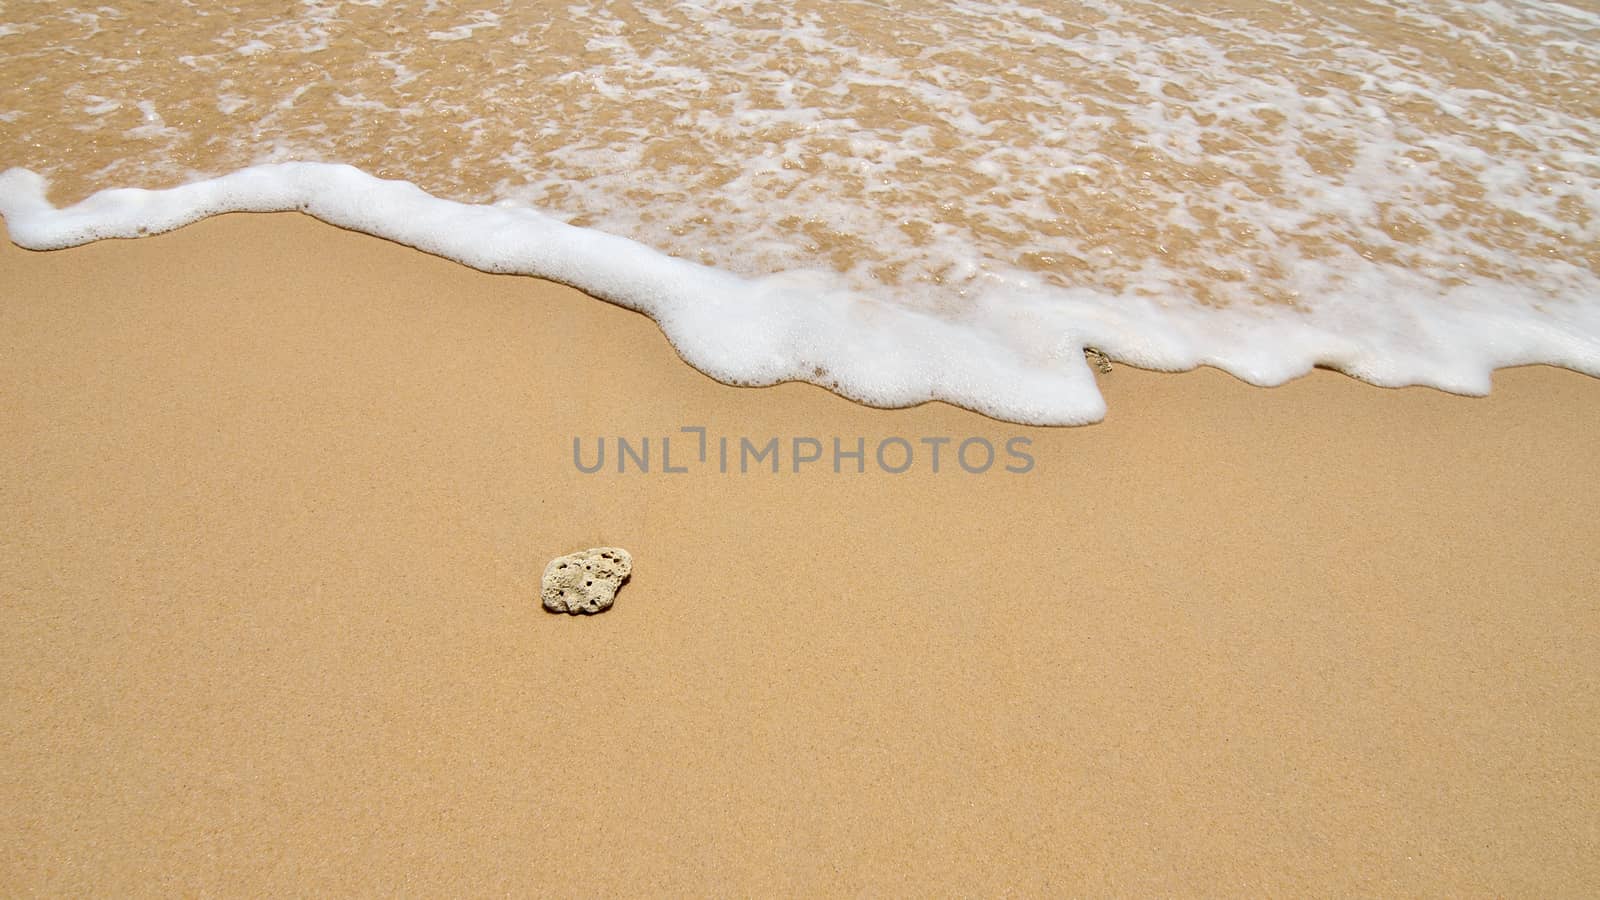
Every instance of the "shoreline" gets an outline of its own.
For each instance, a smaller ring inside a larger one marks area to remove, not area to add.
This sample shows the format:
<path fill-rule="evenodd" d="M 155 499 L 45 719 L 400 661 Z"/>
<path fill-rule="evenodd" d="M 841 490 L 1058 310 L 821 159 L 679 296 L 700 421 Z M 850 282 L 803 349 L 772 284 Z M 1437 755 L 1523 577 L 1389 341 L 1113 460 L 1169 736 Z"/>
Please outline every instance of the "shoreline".
<path fill-rule="evenodd" d="M 1267 305 L 1232 309 L 1171 305 L 1158 294 L 1121 296 L 1114 304 L 1018 282 L 1010 295 L 968 295 L 962 314 L 948 319 L 892 303 L 880 304 L 809 270 L 749 278 L 671 256 L 619 235 L 566 224 L 534 209 L 462 203 L 433 196 L 409 182 L 381 179 L 348 165 L 299 162 L 255 166 L 167 189 L 106 189 L 71 207 L 57 209 L 47 199 L 48 181 L 24 167 L 0 171 L 0 210 L 17 245 L 37 250 L 64 249 L 97 240 L 156 236 L 226 211 L 304 213 L 328 225 L 378 237 L 489 273 L 528 275 L 561 283 L 654 319 L 683 360 L 725 385 L 765 386 L 794 381 L 817 384 L 865 405 L 896 410 L 938 400 L 1012 423 L 1076 426 L 1100 421 L 1108 411 L 1094 372 L 1112 359 L 1160 373 L 1212 367 L 1258 386 L 1279 386 L 1323 367 L 1378 386 L 1429 386 L 1472 397 L 1489 393 L 1495 371 L 1511 365 L 1552 364 L 1600 377 L 1600 324 L 1583 300 L 1596 292 L 1562 278 L 1574 294 L 1548 311 L 1528 284 L 1498 283 L 1493 292 L 1463 282 L 1438 295 L 1359 298 L 1356 315 L 1344 290 L 1332 291 L 1325 309 Z"/>
<path fill-rule="evenodd" d="M 1542 366 L 1497 371 L 1489 398 L 1378 387 L 1323 370 L 1276 388 L 1255 388 L 1215 370 L 1154 374 L 1120 364 L 1098 380 L 1110 412 L 1101 424 L 1066 428 L 1015 426 L 937 402 L 896 410 L 867 408 L 805 383 L 729 388 L 688 366 L 649 318 L 528 276 L 493 275 L 293 214 L 230 214 L 156 236 L 37 254 L 1 245 L 0 397 L 7 407 L 0 506 L 18 526 L 0 540 L 6 623 L 0 648 L 3 883 L 46 893 L 267 891 L 654 892 L 1223 892 L 1588 894 L 1600 886 L 1600 811 L 1586 800 L 1600 776 L 1600 611 L 1587 587 L 1600 582 L 1600 455 L 1591 425 L 1600 379 Z M 1025 473 L 813 468 L 728 472 L 581 472 L 571 459 L 573 438 L 681 435 L 687 425 L 728 437 L 985 441 L 999 452 L 1021 435 L 1035 466 Z M 611 610 L 591 618 L 551 615 L 539 608 L 539 572 L 556 555 L 609 544 L 631 551 L 636 569 Z"/>

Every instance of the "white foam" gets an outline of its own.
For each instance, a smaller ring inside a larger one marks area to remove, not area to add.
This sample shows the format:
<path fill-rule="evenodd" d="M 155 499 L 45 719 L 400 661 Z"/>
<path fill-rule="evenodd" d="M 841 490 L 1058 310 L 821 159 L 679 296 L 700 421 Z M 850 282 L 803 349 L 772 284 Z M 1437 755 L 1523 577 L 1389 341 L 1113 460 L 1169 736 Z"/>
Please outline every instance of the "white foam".
<path fill-rule="evenodd" d="M 758 386 L 788 380 L 810 381 L 874 406 L 901 407 L 937 398 L 1001 418 L 1031 424 L 1079 424 L 1099 420 L 1106 410 L 1081 351 L 1090 345 L 1140 367 L 1176 370 L 1211 364 L 1257 385 L 1279 384 L 1323 364 L 1380 385 L 1426 384 L 1461 393 L 1485 394 L 1493 368 L 1546 362 L 1600 376 L 1600 294 L 1582 271 L 1571 275 L 1586 291 L 1577 302 L 1515 296 L 1515 285 L 1471 282 L 1439 296 L 1423 276 L 1367 263 L 1336 279 L 1345 286 L 1308 312 L 1267 309 L 1204 310 L 1183 302 L 1051 287 L 1022 276 L 977 275 L 971 304 L 939 316 L 857 293 L 839 274 L 804 270 L 751 279 L 671 257 L 628 239 L 569 225 L 533 209 L 508 204 L 468 205 L 434 197 L 407 182 L 378 179 L 349 166 L 315 163 L 260 165 L 169 190 L 109 189 L 62 210 L 48 204 L 45 179 L 23 168 L 0 173 L 0 209 L 15 243 L 44 250 L 163 232 L 221 212 L 301 210 L 325 222 L 389 239 L 487 271 L 548 277 L 653 317 L 688 363 L 725 382 Z M 1307 283 L 1329 284 L 1324 262 L 1302 262 Z"/>
<path fill-rule="evenodd" d="M 97 145 L 97 183 L 167 183 L 256 163 L 301 160 L 347 161 L 402 176 L 460 201 L 512 200 L 744 275 L 843 267 L 852 287 L 914 308 L 968 299 L 986 280 L 1022 278 L 1044 258 L 1091 263 L 1055 270 L 1053 282 L 1115 292 L 1135 280 L 1163 298 L 1187 287 L 1194 302 L 1248 305 L 1299 291 L 1307 306 L 1340 289 L 1278 271 L 1311 244 L 1331 244 L 1389 258 L 1448 287 L 1463 260 L 1567 300 L 1578 295 L 1545 260 L 1582 261 L 1600 238 L 1600 166 L 1591 152 L 1600 132 L 1582 97 L 1600 67 L 1599 17 L 1553 3 L 1385 0 L 1351 12 L 1345 4 L 1274 0 L 1200 12 L 1150 0 L 1080 4 L 1068 13 L 1026 0 L 975 0 L 885 11 L 879 5 L 800 3 L 779 11 L 737 0 L 701 0 L 628 6 L 573 0 L 555 23 L 536 5 L 490 0 L 423 21 L 404 5 L 309 0 L 197 24 L 173 58 L 208 77 L 169 97 L 138 86 L 168 82 L 168 55 L 118 31 L 95 38 L 98 55 L 82 53 L 100 14 L 61 12 L 80 29 L 26 57 L 28 69 L 86 79 L 62 91 L 156 102 L 161 117 L 127 131 L 128 115 L 96 115 L 93 97 L 79 98 L 80 117 L 31 115 L 16 130 L 20 145 L 53 150 L 9 161 L 63 173 L 80 141 Z M 1471 58 L 1506 61 L 1508 78 L 1472 80 L 1417 47 L 1471 47 Z M 1391 233 L 1393 210 L 1426 210 L 1427 237 Z M 317 54 L 333 35 L 362 35 L 362 54 Z M 210 123 L 189 104 L 212 95 L 228 121 Z M 448 60 L 470 46 L 472 76 Z M 1249 281 L 1216 281 L 1213 272 L 1250 273 Z"/>

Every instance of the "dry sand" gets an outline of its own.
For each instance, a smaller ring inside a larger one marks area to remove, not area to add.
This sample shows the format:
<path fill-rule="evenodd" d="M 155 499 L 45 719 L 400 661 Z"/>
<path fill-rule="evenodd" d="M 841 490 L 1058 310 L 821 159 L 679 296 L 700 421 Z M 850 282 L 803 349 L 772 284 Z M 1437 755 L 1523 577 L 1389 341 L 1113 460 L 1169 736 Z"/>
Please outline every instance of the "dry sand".
<path fill-rule="evenodd" d="M 536 279 L 491 276 L 288 214 L 221 217 L 166 236 L 39 255 L 0 245 L 0 616 L 0 883 L 7 894 L 412 893 L 1423 893 L 1591 896 L 1600 891 L 1599 381 L 1546 367 L 1501 372 L 1491 400 L 1378 389 L 1326 372 L 1267 391 L 1206 370 L 1174 377 L 1120 368 L 1102 379 L 1112 414 L 1102 426 L 1026 430 L 935 403 L 902 412 L 865 409 L 805 384 L 746 390 L 718 385 L 681 363 L 649 320 Z M 573 435 L 667 435 L 688 424 L 735 436 L 1030 436 L 1037 469 L 1025 475 L 963 473 L 580 475 L 570 461 Z M 540 610 L 538 576 L 550 556 L 599 543 L 630 548 L 637 570 L 610 613 L 578 619 Z"/>

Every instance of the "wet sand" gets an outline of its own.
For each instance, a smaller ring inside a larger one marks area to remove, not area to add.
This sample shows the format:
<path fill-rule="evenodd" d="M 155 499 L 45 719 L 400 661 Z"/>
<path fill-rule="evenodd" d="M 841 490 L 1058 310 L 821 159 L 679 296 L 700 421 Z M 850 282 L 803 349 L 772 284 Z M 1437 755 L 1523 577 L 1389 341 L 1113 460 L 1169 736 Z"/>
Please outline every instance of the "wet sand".
<path fill-rule="evenodd" d="M 863 408 L 807 384 L 748 390 L 719 385 L 680 362 L 650 320 L 537 279 L 490 275 L 283 213 L 219 218 L 164 236 L 37 255 L 0 243 L 0 511 L 0 884 L 17 894 L 378 893 L 1427 893 L 1574 896 L 1600 891 L 1600 526 L 1600 448 L 1594 430 L 1600 381 L 1544 366 L 1500 372 L 1490 399 L 1372 387 L 1330 372 L 1262 390 L 1209 370 L 1169 376 L 1119 367 L 1101 380 L 1112 412 L 1101 426 L 1024 429 L 936 403 L 898 412 Z M 579 473 L 572 437 L 677 435 L 684 425 L 750 438 L 1030 437 L 1033 472 L 835 473 Z M 588 619 L 548 615 L 536 599 L 546 559 L 599 543 L 629 548 L 637 570 L 611 611 Z"/>

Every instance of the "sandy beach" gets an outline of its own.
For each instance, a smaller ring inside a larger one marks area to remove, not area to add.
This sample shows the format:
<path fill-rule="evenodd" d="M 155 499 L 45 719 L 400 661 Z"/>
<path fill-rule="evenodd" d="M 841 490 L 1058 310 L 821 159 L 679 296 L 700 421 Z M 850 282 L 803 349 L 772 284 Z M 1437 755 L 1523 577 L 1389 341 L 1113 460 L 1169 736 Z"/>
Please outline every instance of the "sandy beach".
<path fill-rule="evenodd" d="M 685 366 L 647 318 L 533 278 L 494 276 L 292 214 L 225 216 L 158 237 L 38 254 L 0 241 L 0 512 L 0 883 L 10 895 L 463 894 L 1339 894 L 1589 896 L 1600 889 L 1600 445 L 1594 440 L 1600 381 L 1544 366 L 1500 372 L 1490 399 L 1375 388 L 1328 371 L 1267 390 L 1206 370 L 1172 376 L 1119 367 L 1100 378 L 1111 412 L 1100 426 L 1026 429 L 937 403 L 899 411 L 868 409 L 808 385 L 729 388 Z M 835 472 L 825 464 L 794 471 L 579 472 L 572 439 L 681 436 L 697 425 L 714 435 L 782 438 L 1030 440 L 1031 471 Z M 629 548 L 637 568 L 612 610 L 592 618 L 547 614 L 538 604 L 540 570 L 555 555 L 605 543 Z"/>

